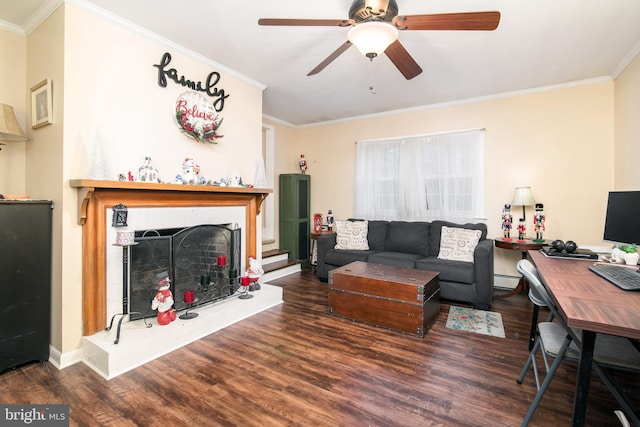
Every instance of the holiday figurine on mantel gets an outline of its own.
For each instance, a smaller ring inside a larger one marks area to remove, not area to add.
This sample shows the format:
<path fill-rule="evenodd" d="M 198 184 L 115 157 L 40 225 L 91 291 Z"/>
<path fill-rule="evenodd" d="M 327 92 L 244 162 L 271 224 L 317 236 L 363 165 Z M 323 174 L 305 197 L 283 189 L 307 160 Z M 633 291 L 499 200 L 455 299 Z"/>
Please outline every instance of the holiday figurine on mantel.
<path fill-rule="evenodd" d="M 503 209 L 502 216 L 503 241 L 511 241 L 510 232 L 512 228 L 512 224 L 511 205 L 509 204 L 505 204 Z"/>
<path fill-rule="evenodd" d="M 194 158 L 185 158 L 182 164 L 183 173 L 182 175 L 178 174 L 176 176 L 175 183 L 180 184 L 186 184 L 193 185 L 204 184 L 207 180 L 204 178 L 199 176 L 200 170 L 200 166 L 194 162 Z"/>
<path fill-rule="evenodd" d="M 534 242 L 544 242 L 543 233 L 546 229 L 545 228 L 545 215 L 543 211 L 543 204 L 538 202 L 535 206 L 535 211 L 533 219 L 535 235 Z"/>
<path fill-rule="evenodd" d="M 137 180 L 141 182 L 160 182 L 159 175 L 157 169 L 153 166 L 151 156 L 147 153 L 145 156 L 145 163 L 139 168 L 138 173 Z M 132 181 L 131 177 L 129 180 Z"/>
<path fill-rule="evenodd" d="M 176 314 L 173 307 L 174 301 L 170 288 L 171 283 L 167 271 L 157 274 L 158 283 L 157 281 L 157 292 L 153 300 L 151 306 L 152 310 L 158 310 L 157 315 L 157 321 L 159 325 L 167 325 L 176 319 Z"/>
<path fill-rule="evenodd" d="M 300 157 L 298 164 L 301 172 L 303 175 L 306 174 L 307 166 L 307 162 L 304 156 L 304 154 L 301 154 Z"/>

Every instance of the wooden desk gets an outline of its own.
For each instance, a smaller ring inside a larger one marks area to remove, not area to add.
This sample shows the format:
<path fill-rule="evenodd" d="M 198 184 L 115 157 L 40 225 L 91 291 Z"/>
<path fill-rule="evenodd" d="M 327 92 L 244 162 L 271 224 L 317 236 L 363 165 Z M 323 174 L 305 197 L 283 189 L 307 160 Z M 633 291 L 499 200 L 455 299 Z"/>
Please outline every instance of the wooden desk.
<path fill-rule="evenodd" d="M 593 350 L 596 333 L 604 333 L 636 339 L 640 339 L 640 293 L 621 290 L 587 269 L 594 261 L 548 258 L 538 251 L 533 251 L 528 254 L 536 266 L 540 275 L 556 304 L 560 313 L 566 321 L 569 327 L 582 329 L 582 342 L 574 400 L 572 426 L 584 426 L 586 411 L 593 356 Z"/>
<path fill-rule="evenodd" d="M 495 238 L 494 243 L 495 247 L 510 250 L 519 250 L 522 254 L 522 259 L 527 259 L 527 251 L 537 251 L 543 247 L 543 245 L 547 244 L 546 241 L 536 242 L 530 239 L 519 240 L 515 239 L 510 240 L 506 240 L 502 238 Z M 510 292 L 500 297 L 502 298 L 506 298 L 522 292 L 528 292 L 529 286 L 523 275 L 519 281 L 517 286 Z"/>

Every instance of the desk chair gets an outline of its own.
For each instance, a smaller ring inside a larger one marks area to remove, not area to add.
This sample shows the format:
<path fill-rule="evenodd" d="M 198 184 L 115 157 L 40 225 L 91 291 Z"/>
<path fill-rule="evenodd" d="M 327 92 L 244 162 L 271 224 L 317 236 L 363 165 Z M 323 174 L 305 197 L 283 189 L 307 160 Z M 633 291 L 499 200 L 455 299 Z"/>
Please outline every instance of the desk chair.
<path fill-rule="evenodd" d="M 529 351 L 532 351 L 535 341 L 535 339 L 538 333 L 538 319 L 539 311 L 540 307 L 548 307 L 544 301 L 538 294 L 535 288 L 531 287 L 530 286 L 528 295 L 530 300 L 533 304 L 533 312 L 532 316 L 530 336 L 529 341 Z M 550 322 L 553 320 L 554 314 L 551 312 L 546 322 Z"/>
<path fill-rule="evenodd" d="M 517 265 L 518 271 L 525 277 L 540 299 L 550 309 L 555 321 L 539 322 L 539 334 L 518 378 L 517 383 L 521 384 L 530 367 L 533 367 L 534 375 L 538 391 L 522 422 L 521 426 L 527 426 L 531 419 L 562 360 L 578 361 L 580 353 L 580 338 L 581 332 L 568 327 L 560 315 L 550 296 L 541 281 L 536 269 L 529 260 L 520 260 Z M 593 360 L 593 368 L 617 400 L 626 416 L 635 424 L 640 425 L 640 421 L 631 404 L 615 382 L 612 374 L 614 370 L 620 370 L 640 372 L 640 353 L 628 339 L 604 334 L 597 334 Z M 541 350 L 546 372 L 543 383 L 539 384 L 539 376 L 535 358 L 537 351 Z M 550 367 L 547 360 L 548 355 L 555 359 Z"/>

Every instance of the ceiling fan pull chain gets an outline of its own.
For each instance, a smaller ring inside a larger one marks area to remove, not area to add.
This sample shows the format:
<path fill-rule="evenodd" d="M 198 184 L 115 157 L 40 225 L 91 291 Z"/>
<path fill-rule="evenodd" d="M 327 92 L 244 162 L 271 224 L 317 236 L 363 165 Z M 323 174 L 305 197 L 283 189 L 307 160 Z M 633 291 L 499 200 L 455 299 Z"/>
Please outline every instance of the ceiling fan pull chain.
<path fill-rule="evenodd" d="M 369 91 L 373 94 L 375 95 L 376 93 L 373 82 L 373 58 L 370 58 L 370 76 Z"/>

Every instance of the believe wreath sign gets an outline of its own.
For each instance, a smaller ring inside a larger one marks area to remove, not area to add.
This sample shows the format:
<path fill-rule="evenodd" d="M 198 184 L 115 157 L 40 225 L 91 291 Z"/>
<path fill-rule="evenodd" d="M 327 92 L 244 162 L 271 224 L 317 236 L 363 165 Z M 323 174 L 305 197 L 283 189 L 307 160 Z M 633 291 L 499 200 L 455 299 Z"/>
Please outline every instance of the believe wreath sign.
<path fill-rule="evenodd" d="M 218 140 L 224 136 L 217 131 L 224 120 L 218 116 L 212 104 L 202 95 L 194 91 L 188 91 L 181 94 L 176 101 L 175 112 L 175 119 L 178 126 L 183 133 L 197 141 L 204 143 L 217 144 Z"/>

